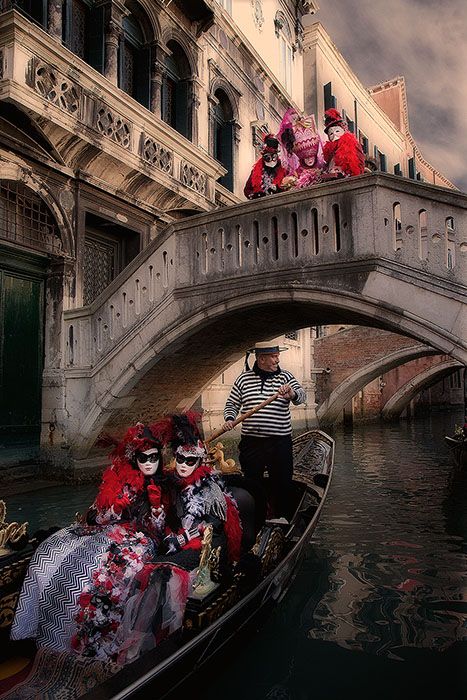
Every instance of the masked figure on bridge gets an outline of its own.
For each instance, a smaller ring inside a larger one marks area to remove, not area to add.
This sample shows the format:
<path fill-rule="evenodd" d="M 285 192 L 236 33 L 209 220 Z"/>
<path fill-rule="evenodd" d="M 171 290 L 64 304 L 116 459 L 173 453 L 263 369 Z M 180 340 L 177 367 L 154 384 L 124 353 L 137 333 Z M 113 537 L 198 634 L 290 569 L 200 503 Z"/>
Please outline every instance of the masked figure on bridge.
<path fill-rule="evenodd" d="M 249 177 L 244 188 L 244 193 L 247 199 L 255 199 L 279 192 L 284 191 L 290 187 L 290 183 L 288 184 L 283 182 L 284 178 L 287 174 L 285 169 L 282 165 L 279 156 L 279 141 L 271 134 L 267 134 L 263 140 L 263 145 L 261 151 L 261 156 L 254 165 Z"/>
<path fill-rule="evenodd" d="M 356 175 L 363 174 L 365 167 L 365 157 L 361 146 L 356 137 L 349 131 L 346 123 L 343 119 L 338 111 L 334 109 L 328 109 L 325 113 L 325 132 L 330 140 L 324 144 L 324 156 L 326 163 L 325 170 L 322 175 L 322 180 L 332 180 Z"/>
<path fill-rule="evenodd" d="M 321 172 L 324 166 L 323 146 L 320 135 L 318 134 L 313 114 L 302 118 L 293 108 L 289 108 L 284 115 L 279 129 L 278 136 L 282 145 L 281 159 L 289 177 L 285 180 L 292 182 L 294 188 L 300 189 L 320 182 Z"/>

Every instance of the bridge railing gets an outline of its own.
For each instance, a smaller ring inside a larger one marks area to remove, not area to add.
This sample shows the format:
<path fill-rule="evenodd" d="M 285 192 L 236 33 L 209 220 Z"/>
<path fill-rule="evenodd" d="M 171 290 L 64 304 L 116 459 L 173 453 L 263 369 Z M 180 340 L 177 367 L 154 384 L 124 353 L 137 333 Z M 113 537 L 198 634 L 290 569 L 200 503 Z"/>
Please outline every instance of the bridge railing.
<path fill-rule="evenodd" d="M 191 217 L 170 226 L 137 257 L 90 306 L 65 312 L 66 340 L 66 366 L 71 371 L 88 373 L 131 336 L 133 342 L 138 342 L 138 330 L 154 315 L 160 315 L 163 326 L 164 308 L 176 290 L 184 291 L 221 280 L 285 272 L 294 269 L 312 276 L 314 269 L 327 267 L 337 275 L 341 266 L 366 261 L 413 270 L 414 283 L 423 278 L 430 282 L 449 283 L 451 290 L 465 291 L 467 259 L 467 196 L 457 192 L 388 175 L 375 174 L 316 186 L 306 190 L 278 195 Z"/>

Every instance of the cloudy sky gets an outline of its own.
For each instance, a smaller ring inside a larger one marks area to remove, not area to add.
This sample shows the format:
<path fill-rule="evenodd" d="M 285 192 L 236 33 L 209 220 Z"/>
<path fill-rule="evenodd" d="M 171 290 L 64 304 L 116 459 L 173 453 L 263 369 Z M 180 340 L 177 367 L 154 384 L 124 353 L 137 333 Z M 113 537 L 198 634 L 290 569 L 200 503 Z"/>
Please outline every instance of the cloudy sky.
<path fill-rule="evenodd" d="M 320 10 L 307 21 L 320 21 L 354 72 L 366 87 L 400 75 L 405 77 L 407 90 L 410 130 L 424 157 L 463 191 L 467 193 L 467 2 L 462 0 L 360 0 L 318 0 Z"/>

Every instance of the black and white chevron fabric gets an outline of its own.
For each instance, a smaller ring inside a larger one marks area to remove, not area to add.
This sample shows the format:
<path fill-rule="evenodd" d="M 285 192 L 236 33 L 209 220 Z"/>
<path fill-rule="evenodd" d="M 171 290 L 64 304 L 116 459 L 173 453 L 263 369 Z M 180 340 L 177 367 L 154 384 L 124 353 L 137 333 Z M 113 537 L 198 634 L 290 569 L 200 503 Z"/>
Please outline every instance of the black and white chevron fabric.
<path fill-rule="evenodd" d="M 36 638 L 38 645 L 59 651 L 70 649 L 70 641 L 75 629 L 74 616 L 77 612 L 78 598 L 85 585 L 91 582 L 92 573 L 98 568 L 100 557 L 108 550 L 109 540 L 105 530 L 99 533 L 80 534 L 73 525 L 55 533 L 40 545 L 32 559 L 21 592 L 11 634 L 12 639 Z"/>

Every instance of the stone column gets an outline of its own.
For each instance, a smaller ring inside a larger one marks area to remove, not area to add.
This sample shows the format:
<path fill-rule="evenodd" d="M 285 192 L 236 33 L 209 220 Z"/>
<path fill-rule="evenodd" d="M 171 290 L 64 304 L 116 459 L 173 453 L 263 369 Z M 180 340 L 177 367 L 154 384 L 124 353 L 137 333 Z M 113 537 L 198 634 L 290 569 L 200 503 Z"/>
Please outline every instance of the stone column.
<path fill-rule="evenodd" d="M 239 166 L 239 146 L 241 137 L 240 132 L 242 128 L 238 121 L 234 119 L 232 122 L 232 134 L 233 138 L 232 151 L 233 184 L 233 192 L 237 191 L 237 185 L 240 186 L 240 191 L 243 186 L 239 181 L 238 164 Z"/>
<path fill-rule="evenodd" d="M 208 129 L 208 151 L 211 156 L 215 155 L 214 154 L 215 125 L 215 114 L 216 108 L 219 103 L 218 99 L 212 94 L 208 94 L 208 118 L 209 122 Z"/>
<path fill-rule="evenodd" d="M 62 24 L 63 4 L 63 0 L 49 0 L 48 11 L 48 24 L 47 22 L 48 32 L 51 37 L 60 42 L 62 41 Z"/>
<path fill-rule="evenodd" d="M 116 85 L 118 84 L 118 51 L 120 42 L 123 32 L 122 26 L 123 18 L 130 12 L 125 7 L 121 0 L 105 0 L 104 4 L 106 16 L 105 29 L 105 51 L 104 74 L 106 78 Z"/>
<path fill-rule="evenodd" d="M 192 104 L 191 123 L 191 139 L 194 144 L 198 146 L 199 120 L 198 116 L 199 114 L 199 109 L 201 102 L 199 98 L 200 90 L 200 83 L 196 78 L 192 78 L 189 83 L 188 98 L 188 102 Z"/>
<path fill-rule="evenodd" d="M 110 20 L 106 27 L 105 38 L 105 57 L 104 74 L 106 78 L 116 85 L 118 84 L 118 49 L 122 33 L 122 29 L 114 20 Z"/>
<path fill-rule="evenodd" d="M 162 85 L 165 72 L 165 58 L 170 52 L 158 42 L 153 42 L 151 46 L 151 102 L 150 106 L 151 110 L 157 117 L 162 118 Z"/>

